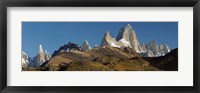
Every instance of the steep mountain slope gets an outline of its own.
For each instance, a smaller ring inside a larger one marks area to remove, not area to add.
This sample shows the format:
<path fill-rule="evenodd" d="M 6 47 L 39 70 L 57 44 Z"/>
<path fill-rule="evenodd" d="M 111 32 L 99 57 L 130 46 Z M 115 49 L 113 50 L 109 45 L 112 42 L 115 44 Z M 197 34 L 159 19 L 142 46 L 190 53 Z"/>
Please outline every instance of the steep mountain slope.
<path fill-rule="evenodd" d="M 101 47 L 105 46 L 116 47 L 120 47 L 115 39 L 116 38 L 111 37 L 109 31 L 107 31 L 104 36 L 102 40 L 100 45 Z"/>
<path fill-rule="evenodd" d="M 103 47 L 99 47 L 101 48 L 96 48 L 86 51 L 77 51 L 79 50 L 68 52 L 64 52 L 55 56 L 52 58 L 47 62 L 40 67 L 34 68 L 23 68 L 23 70 L 27 70 L 52 71 L 158 71 L 162 70 L 167 71 L 178 71 L 178 49 L 173 50 L 169 53 L 164 56 L 158 57 L 143 57 L 132 49 L 131 48 L 127 48 Z"/>
<path fill-rule="evenodd" d="M 116 39 L 117 41 L 124 42 L 123 46 L 124 45 L 130 44 L 130 47 L 136 51 L 137 52 L 141 52 L 142 51 L 137 37 L 136 34 L 136 32 L 135 32 L 130 24 L 128 24 L 123 28 L 121 28 Z"/>
<path fill-rule="evenodd" d="M 51 59 L 46 66 L 47 66 L 51 69 L 49 70 L 58 70 L 59 68 L 59 64 L 67 64 L 74 61 L 83 62 L 89 62 L 99 59 L 103 58 L 105 56 L 113 56 L 123 59 L 129 59 L 133 57 L 140 56 L 139 54 L 134 51 L 135 50 L 129 49 L 127 48 L 123 49 L 112 47 L 104 47 L 99 48 L 95 48 L 87 51 L 76 51 L 68 52 L 64 52 L 52 58 Z"/>
<path fill-rule="evenodd" d="M 143 43 L 142 45 L 142 49 L 145 51 L 141 54 L 143 54 L 143 56 L 148 57 L 155 57 L 162 56 L 170 52 L 170 50 L 169 46 L 165 45 L 167 44 L 161 44 L 159 45 L 155 42 L 157 41 L 150 41 L 149 43 L 145 45 Z"/>
<path fill-rule="evenodd" d="M 42 45 L 39 45 L 39 52 L 36 57 L 36 66 L 39 66 L 46 61 L 45 58 L 45 56 Z"/>
<path fill-rule="evenodd" d="M 157 57 L 151 58 L 153 57 L 149 58 L 143 58 L 148 61 L 149 61 L 151 65 L 159 69 L 169 71 L 178 71 L 178 48 L 174 49 L 168 53 L 164 56 Z"/>
<path fill-rule="evenodd" d="M 108 46 L 121 48 L 119 47 L 129 47 L 133 49 L 137 52 L 141 52 L 142 51 L 138 40 L 135 32 L 132 28 L 133 27 L 129 24 L 128 24 L 123 28 L 121 28 L 118 34 L 117 39 L 114 38 L 109 35 L 111 34 L 107 31 L 104 36 L 103 38 L 100 46 L 102 47 L 103 46 Z"/>

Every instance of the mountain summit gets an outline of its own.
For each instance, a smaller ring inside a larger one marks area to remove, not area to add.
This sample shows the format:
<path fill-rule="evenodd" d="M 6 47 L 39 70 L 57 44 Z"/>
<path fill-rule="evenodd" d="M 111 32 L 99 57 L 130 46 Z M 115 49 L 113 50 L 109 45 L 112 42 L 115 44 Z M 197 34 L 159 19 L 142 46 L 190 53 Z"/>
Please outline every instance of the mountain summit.
<path fill-rule="evenodd" d="M 116 39 L 111 37 L 109 31 L 107 31 L 104 36 L 102 41 L 101 42 L 101 46 L 100 44 L 101 47 L 104 46 L 116 47 L 120 47 L 117 42 Z"/>
<path fill-rule="evenodd" d="M 142 48 L 144 50 L 143 55 L 148 57 L 152 57 L 163 56 L 171 51 L 168 45 L 164 44 L 162 44 L 158 45 L 156 41 L 151 41 L 145 45 L 143 43 Z"/>
<path fill-rule="evenodd" d="M 121 28 L 119 32 L 117 37 L 117 41 L 120 42 L 125 43 L 122 45 L 129 46 L 137 52 L 141 52 L 142 51 L 138 40 L 136 34 L 136 32 L 135 32 L 130 24 L 128 24 L 123 28 Z M 128 45 L 129 44 L 131 45 Z"/>
<path fill-rule="evenodd" d="M 44 51 L 42 46 L 40 43 L 39 48 L 39 53 L 34 57 L 30 57 L 30 59 L 26 53 L 22 51 L 22 55 L 23 53 L 22 57 L 23 59 L 21 60 L 26 60 L 21 62 L 26 63 L 24 62 L 28 63 L 23 65 L 26 65 L 28 67 L 37 67 L 42 66 L 40 65 L 47 61 L 51 59 L 51 55 L 49 52 L 48 53 L 46 49 L 44 53 Z"/>
<path fill-rule="evenodd" d="M 45 56 L 41 43 L 39 46 L 39 52 L 36 57 L 36 66 L 40 66 L 44 61 L 45 63 Z"/>
<path fill-rule="evenodd" d="M 129 47 L 136 51 L 138 53 L 140 53 L 145 56 L 150 57 L 154 57 L 161 56 L 165 55 L 165 54 L 170 52 L 170 47 L 165 44 L 157 45 L 156 41 L 152 41 L 147 44 L 145 44 L 143 43 L 141 47 L 139 42 L 135 31 L 130 24 L 127 24 L 127 25 L 120 29 L 119 31 L 116 39 L 112 37 L 111 36 L 108 30 L 107 32 L 106 32 L 101 42 L 101 47 L 106 46 L 122 48 L 125 47 Z"/>
<path fill-rule="evenodd" d="M 39 45 L 39 50 L 36 56 L 32 58 L 27 55 L 23 50 L 22 53 L 22 70 L 25 71 L 81 71 L 164 71 L 178 71 L 178 49 L 171 50 L 167 44 L 157 44 L 157 42 L 153 40 L 146 44 L 142 43 L 141 46 L 137 37 L 136 32 L 130 24 L 127 24 L 119 30 L 117 37 L 115 38 L 110 35 L 109 31 L 106 32 L 103 37 L 100 46 L 96 45 L 92 48 L 87 40 L 84 41 L 81 46 L 76 43 L 69 41 L 69 43 L 59 47 L 58 49 L 54 51 L 52 55 L 46 50 L 44 52 L 42 45 Z M 145 36 L 140 38 L 146 38 Z"/>
<path fill-rule="evenodd" d="M 86 39 L 82 45 L 82 49 L 84 50 L 87 50 L 92 49 L 90 45 Z"/>
<path fill-rule="evenodd" d="M 105 34 L 101 43 L 101 47 L 104 46 L 119 47 L 119 48 L 122 47 L 129 47 L 133 49 L 137 52 L 141 52 L 142 50 L 141 48 L 135 32 L 132 28 L 133 27 L 129 24 L 128 24 L 123 28 L 121 28 L 118 34 L 117 39 L 114 38 L 109 35 L 111 34 L 107 31 Z"/>

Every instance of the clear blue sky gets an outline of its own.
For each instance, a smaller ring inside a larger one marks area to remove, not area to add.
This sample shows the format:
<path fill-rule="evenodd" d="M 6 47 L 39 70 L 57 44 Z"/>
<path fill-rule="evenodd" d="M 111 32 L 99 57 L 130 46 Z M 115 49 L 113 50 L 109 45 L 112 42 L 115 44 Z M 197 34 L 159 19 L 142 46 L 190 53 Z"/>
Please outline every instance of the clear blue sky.
<path fill-rule="evenodd" d="M 111 36 L 116 37 L 120 29 L 121 28 L 125 26 L 127 24 L 131 24 L 133 28 L 136 32 L 140 44 L 145 43 L 145 44 L 149 42 L 150 41 L 155 40 L 158 44 L 162 44 L 164 43 L 168 45 L 173 49 L 178 47 L 178 22 L 22 22 L 22 50 L 24 51 L 31 57 L 35 56 L 38 53 L 39 49 L 39 44 L 42 44 L 44 50 L 48 50 L 51 54 L 61 46 L 69 42 L 70 41 L 74 42 L 80 45 L 85 41 L 83 40 L 88 40 L 92 48 L 96 43 L 99 46 L 106 31 L 109 30 Z"/>

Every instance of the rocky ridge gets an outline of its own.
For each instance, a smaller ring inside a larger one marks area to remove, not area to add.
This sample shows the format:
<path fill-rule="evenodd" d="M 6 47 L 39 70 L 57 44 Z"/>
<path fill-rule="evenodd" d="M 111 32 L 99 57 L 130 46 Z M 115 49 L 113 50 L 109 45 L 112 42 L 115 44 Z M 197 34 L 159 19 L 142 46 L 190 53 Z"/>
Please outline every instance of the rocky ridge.
<path fill-rule="evenodd" d="M 139 42 L 135 31 L 130 24 L 127 24 L 125 27 L 121 28 L 118 34 L 116 39 L 110 35 L 109 31 L 106 32 L 101 42 L 101 46 L 100 44 L 101 47 L 107 46 L 114 47 L 122 48 L 120 47 L 129 47 L 136 51 L 137 53 L 141 53 L 143 56 L 150 57 L 154 57 L 161 56 L 165 55 L 165 54 L 170 52 L 170 49 L 168 45 L 164 44 L 157 45 L 156 41 L 150 41 L 149 43 L 145 44 L 143 43 L 141 47 Z"/>

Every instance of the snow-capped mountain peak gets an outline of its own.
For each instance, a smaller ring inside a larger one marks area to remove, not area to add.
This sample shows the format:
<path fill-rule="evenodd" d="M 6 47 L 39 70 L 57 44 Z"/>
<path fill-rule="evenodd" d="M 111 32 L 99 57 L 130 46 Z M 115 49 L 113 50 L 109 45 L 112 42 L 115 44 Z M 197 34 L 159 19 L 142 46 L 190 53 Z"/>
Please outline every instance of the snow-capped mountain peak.
<path fill-rule="evenodd" d="M 156 41 L 152 41 L 147 44 L 145 44 L 143 43 L 141 47 L 139 42 L 135 31 L 130 24 L 127 24 L 127 25 L 120 29 L 120 31 L 119 31 L 116 39 L 111 37 L 109 31 L 106 32 L 101 43 L 101 47 L 104 46 L 119 47 L 119 48 L 122 47 L 129 47 L 133 49 L 138 53 L 144 54 L 149 57 L 161 56 L 165 54 L 170 52 L 170 48 L 165 44 L 162 44 L 159 46 Z"/>
<path fill-rule="evenodd" d="M 143 50 L 145 51 L 144 55 L 148 57 L 152 57 L 163 56 L 171 51 L 168 45 L 164 44 L 162 44 L 158 45 L 156 41 L 151 41 L 145 45 L 142 45 Z"/>

